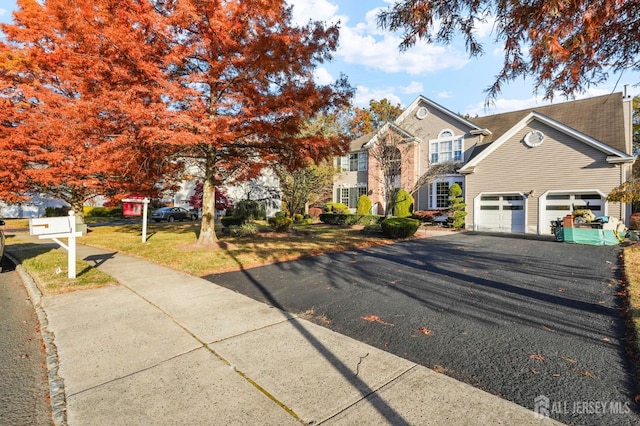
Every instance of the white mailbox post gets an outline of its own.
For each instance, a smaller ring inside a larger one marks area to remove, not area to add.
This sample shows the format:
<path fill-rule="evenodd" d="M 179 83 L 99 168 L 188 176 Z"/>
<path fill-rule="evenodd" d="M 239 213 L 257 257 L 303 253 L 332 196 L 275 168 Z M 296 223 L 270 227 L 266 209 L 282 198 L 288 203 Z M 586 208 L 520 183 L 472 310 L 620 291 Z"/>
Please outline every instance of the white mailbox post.
<path fill-rule="evenodd" d="M 31 218 L 29 223 L 30 235 L 37 236 L 41 239 L 52 239 L 64 249 L 68 252 L 68 278 L 76 279 L 76 237 L 82 236 L 82 233 L 76 231 L 75 211 L 69 211 L 69 217 L 63 217 L 37 218 Z M 65 238 L 68 240 L 66 245 L 58 239 Z"/>

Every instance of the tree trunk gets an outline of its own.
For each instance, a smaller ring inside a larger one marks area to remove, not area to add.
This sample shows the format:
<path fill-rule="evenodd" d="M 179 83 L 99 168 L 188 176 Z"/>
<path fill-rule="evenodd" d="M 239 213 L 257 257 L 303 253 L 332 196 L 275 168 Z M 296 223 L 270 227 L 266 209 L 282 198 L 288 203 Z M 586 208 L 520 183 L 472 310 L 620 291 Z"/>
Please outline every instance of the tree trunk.
<path fill-rule="evenodd" d="M 215 224 L 216 204 L 216 188 L 214 183 L 209 179 L 205 179 L 202 189 L 202 220 L 200 228 L 200 233 L 197 244 L 208 245 L 218 245 L 218 238 L 216 234 Z"/>
<path fill-rule="evenodd" d="M 215 183 L 210 179 L 205 179 L 203 186 L 202 217 L 200 234 L 197 241 L 197 244 L 202 245 L 218 245 L 218 239 L 215 230 Z"/>
<path fill-rule="evenodd" d="M 84 202 L 82 201 L 75 201 L 71 203 L 70 204 L 70 209 L 73 210 L 76 218 L 76 223 L 80 224 L 84 224 L 85 223 L 84 216 Z"/>

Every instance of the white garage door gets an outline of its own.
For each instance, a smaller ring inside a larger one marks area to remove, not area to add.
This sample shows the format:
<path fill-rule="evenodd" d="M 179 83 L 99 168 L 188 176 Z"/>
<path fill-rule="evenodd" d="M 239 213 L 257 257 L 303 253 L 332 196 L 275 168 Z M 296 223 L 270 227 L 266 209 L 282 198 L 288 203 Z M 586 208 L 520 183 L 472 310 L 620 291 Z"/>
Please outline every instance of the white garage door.
<path fill-rule="evenodd" d="M 482 195 L 480 198 L 478 224 L 476 230 L 486 232 L 502 232 L 525 233 L 525 220 L 524 197 L 521 195 Z"/>
<path fill-rule="evenodd" d="M 583 193 L 559 193 L 547 194 L 544 200 L 541 200 L 543 209 L 542 220 L 543 220 L 541 229 L 543 233 L 550 232 L 551 226 L 551 221 L 560 219 L 569 214 L 575 209 L 590 209 L 596 217 L 604 215 L 604 207 L 605 203 L 601 195 L 596 192 L 585 192 Z"/>

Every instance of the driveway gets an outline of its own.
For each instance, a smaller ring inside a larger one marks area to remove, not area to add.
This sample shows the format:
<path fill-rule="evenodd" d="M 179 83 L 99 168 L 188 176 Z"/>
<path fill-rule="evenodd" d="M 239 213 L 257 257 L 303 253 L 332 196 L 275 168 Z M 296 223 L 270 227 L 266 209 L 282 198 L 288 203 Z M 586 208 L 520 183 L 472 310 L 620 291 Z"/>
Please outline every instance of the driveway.
<path fill-rule="evenodd" d="M 557 420 L 571 424 L 589 425 L 640 424 L 640 418 L 635 403 L 634 369 L 626 353 L 625 326 L 619 307 L 619 247 L 583 246 L 519 237 L 462 233 L 454 235 L 407 241 L 380 247 L 336 253 L 236 272 L 210 275 L 206 279 L 282 309 L 302 316 L 331 329 L 375 346 L 532 409 L 540 407 Z"/>

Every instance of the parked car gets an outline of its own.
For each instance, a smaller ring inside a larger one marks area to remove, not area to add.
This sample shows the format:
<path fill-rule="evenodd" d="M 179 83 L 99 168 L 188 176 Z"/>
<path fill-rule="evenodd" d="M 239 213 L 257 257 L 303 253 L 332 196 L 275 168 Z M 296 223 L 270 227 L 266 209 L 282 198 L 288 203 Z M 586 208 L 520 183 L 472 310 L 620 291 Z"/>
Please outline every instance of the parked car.
<path fill-rule="evenodd" d="M 197 220 L 197 214 L 184 208 L 180 207 L 164 207 L 154 211 L 151 216 L 151 219 L 157 222 L 165 220 L 169 222 L 172 222 L 177 220 L 181 221 L 186 220 Z"/>
<path fill-rule="evenodd" d="M 4 253 L 5 241 L 5 237 L 2 229 L 0 227 L 0 272 L 2 272 L 2 260 Z M 0 220 L 0 226 L 4 226 L 6 223 L 2 220 Z"/>

